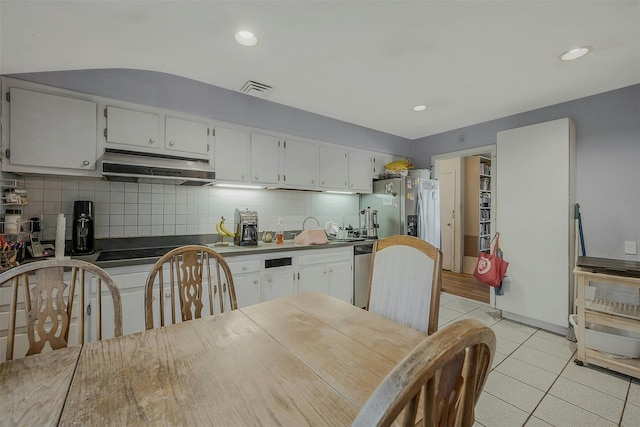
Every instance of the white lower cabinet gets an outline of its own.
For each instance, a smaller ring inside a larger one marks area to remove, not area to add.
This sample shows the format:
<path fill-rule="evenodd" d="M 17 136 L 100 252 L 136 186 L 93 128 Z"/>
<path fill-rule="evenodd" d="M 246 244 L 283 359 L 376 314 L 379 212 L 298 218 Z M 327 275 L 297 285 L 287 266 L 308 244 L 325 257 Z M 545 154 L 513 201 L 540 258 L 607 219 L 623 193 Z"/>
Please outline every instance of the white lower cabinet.
<path fill-rule="evenodd" d="M 309 291 L 316 291 L 326 293 L 348 302 L 352 303 L 353 281 L 353 247 L 331 248 L 230 257 L 227 260 L 233 275 L 238 307 L 243 307 L 261 302 Z"/>
<path fill-rule="evenodd" d="M 353 249 L 349 247 L 331 250 L 327 249 L 314 250 L 313 253 L 301 255 L 298 260 L 298 288 L 299 292 L 314 291 L 322 292 L 343 300 L 352 304 L 353 298 Z"/>
<path fill-rule="evenodd" d="M 293 267 L 277 267 L 264 271 L 261 277 L 262 289 L 262 300 L 267 301 L 292 295 L 296 294 L 295 272 Z"/>
<path fill-rule="evenodd" d="M 146 264 L 133 266 L 108 269 L 105 269 L 112 277 L 120 290 L 123 316 L 123 334 L 130 334 L 145 330 L 145 291 L 148 275 L 154 264 Z M 160 313 L 159 306 L 156 302 L 158 298 L 163 298 L 165 324 L 181 323 L 181 316 L 179 298 L 175 299 L 175 312 L 176 318 L 175 323 L 171 318 L 171 296 L 168 289 L 160 296 L 158 286 L 154 287 L 153 302 L 154 327 L 160 327 Z M 109 289 L 103 288 L 102 297 L 102 313 L 103 325 L 109 325 L 103 328 L 103 339 L 113 337 L 113 305 Z M 208 301 L 209 293 L 206 275 L 203 279 L 203 300 Z M 219 304 L 218 290 L 214 289 L 214 312 L 220 313 Z M 90 336 L 92 341 L 97 338 L 96 323 L 92 318 Z M 95 286 L 94 282 L 93 294 L 90 300 L 92 307 L 96 307 Z M 230 309 L 227 295 L 223 299 L 226 312 Z M 203 309 L 203 315 L 209 315 L 209 307 L 207 303 Z M 164 273 L 165 278 L 170 277 L 170 271 L 165 268 Z M 239 290 L 236 283 L 236 296 Z M 225 287 L 222 292 L 228 292 Z M 236 282 L 234 273 L 234 283 Z"/>
<path fill-rule="evenodd" d="M 353 298 L 353 249 L 350 247 L 315 249 L 285 252 L 274 252 L 252 255 L 226 256 L 226 260 L 229 266 L 233 277 L 237 303 L 239 308 L 308 291 L 319 291 L 351 303 Z M 106 269 L 119 287 L 123 308 L 123 334 L 129 334 L 145 330 L 145 285 L 152 264 L 139 265 Z M 113 306 L 109 291 L 103 288 L 102 297 L 102 312 L 103 324 L 108 326 L 103 329 L 103 339 L 112 337 L 113 331 Z M 154 300 L 160 297 L 164 299 L 165 316 L 171 316 L 170 305 L 170 295 L 153 295 Z M 89 341 L 97 338 L 95 316 L 91 316 L 91 325 L 88 332 Z M 89 302 L 93 311 L 96 303 L 96 291 L 94 284 Z M 158 306 L 154 304 L 154 318 L 158 327 Z M 176 315 L 180 321 L 179 303 L 176 301 Z M 208 300 L 208 291 L 205 278 L 204 293 Z M 217 312 L 218 298 L 214 298 Z"/>
<path fill-rule="evenodd" d="M 228 257 L 227 260 L 233 277 L 238 307 L 243 307 L 278 298 L 297 294 L 297 286 L 295 264 L 295 257 L 285 252 L 249 256 Z"/>
<path fill-rule="evenodd" d="M 329 269 L 329 295 L 347 302 L 353 305 L 353 255 L 350 249 L 348 261 L 346 258 L 341 261 L 334 264 L 330 264 Z"/>
<path fill-rule="evenodd" d="M 145 286 L 147 278 L 153 264 L 140 265 L 107 269 L 106 270 L 112 277 L 119 289 L 122 303 L 123 323 L 123 334 L 127 335 L 133 333 L 140 332 L 145 330 Z M 110 292 L 104 285 L 102 291 L 102 323 L 104 326 L 102 339 L 113 337 L 113 304 Z M 96 328 L 97 324 L 93 315 L 96 304 L 96 282 L 92 286 L 93 294 L 90 299 L 91 311 L 91 322 L 90 337 L 94 341 L 97 337 L 97 332 Z M 154 298 L 159 297 L 156 294 Z"/>
<path fill-rule="evenodd" d="M 227 259 L 233 278 L 237 303 L 238 307 L 243 307 L 255 304 L 261 302 L 261 285 L 260 260 L 254 259 L 240 260 L 235 258 L 246 258 L 244 257 L 236 257 Z"/>
<path fill-rule="evenodd" d="M 299 292 L 317 291 L 328 294 L 329 292 L 329 278 L 328 267 L 324 264 L 318 264 L 314 263 L 312 264 L 299 266 Z"/>

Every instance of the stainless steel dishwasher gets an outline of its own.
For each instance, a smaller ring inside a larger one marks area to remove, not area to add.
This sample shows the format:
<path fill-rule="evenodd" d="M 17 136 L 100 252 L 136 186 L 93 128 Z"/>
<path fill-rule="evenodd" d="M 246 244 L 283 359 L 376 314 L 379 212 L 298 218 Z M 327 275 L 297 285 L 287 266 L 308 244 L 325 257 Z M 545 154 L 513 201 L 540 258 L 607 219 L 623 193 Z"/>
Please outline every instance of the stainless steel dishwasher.
<path fill-rule="evenodd" d="M 369 280 L 370 273 L 373 242 L 369 241 L 354 245 L 354 291 L 353 304 L 358 307 L 364 308 L 367 303 Z"/>

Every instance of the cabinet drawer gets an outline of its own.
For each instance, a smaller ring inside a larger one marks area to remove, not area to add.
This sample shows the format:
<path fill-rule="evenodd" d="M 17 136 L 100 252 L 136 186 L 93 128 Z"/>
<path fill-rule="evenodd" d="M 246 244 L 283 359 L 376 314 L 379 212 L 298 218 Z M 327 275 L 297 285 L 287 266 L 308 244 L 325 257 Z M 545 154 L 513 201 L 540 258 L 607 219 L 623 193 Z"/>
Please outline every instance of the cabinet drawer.
<path fill-rule="evenodd" d="M 260 272 L 261 262 L 260 260 L 251 260 L 249 261 L 242 261 L 238 262 L 228 263 L 231 271 L 233 275 L 237 274 L 241 274 L 253 272 Z"/>

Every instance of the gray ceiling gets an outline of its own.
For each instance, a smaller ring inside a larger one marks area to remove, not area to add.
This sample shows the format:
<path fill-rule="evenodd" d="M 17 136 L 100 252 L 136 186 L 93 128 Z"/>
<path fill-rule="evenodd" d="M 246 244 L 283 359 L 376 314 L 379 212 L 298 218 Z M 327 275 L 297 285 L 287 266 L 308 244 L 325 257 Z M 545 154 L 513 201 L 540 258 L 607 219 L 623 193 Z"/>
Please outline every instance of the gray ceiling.
<path fill-rule="evenodd" d="M 258 97 L 410 139 L 417 138 L 630 85 L 640 83 L 640 1 L 290 1 L 286 2 L 264 1 L 14 1 L 0 0 L 0 74 L 77 69 L 110 68 L 133 68 L 171 73 L 237 91 L 250 79 L 273 86 L 273 90 Z M 594 47 L 591 55 L 567 64 L 556 59 L 566 49 L 586 45 Z M 260 38 L 256 47 L 242 47 L 233 40 L 238 29 L 250 29 Z M 429 105 L 425 112 L 410 111 L 415 104 Z"/>

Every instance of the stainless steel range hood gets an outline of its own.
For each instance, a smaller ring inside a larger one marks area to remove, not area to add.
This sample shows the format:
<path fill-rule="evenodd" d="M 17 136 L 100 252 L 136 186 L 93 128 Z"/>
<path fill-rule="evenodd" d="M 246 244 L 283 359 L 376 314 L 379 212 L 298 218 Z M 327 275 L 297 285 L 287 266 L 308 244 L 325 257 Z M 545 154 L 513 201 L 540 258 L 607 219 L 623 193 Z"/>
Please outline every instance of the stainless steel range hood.
<path fill-rule="evenodd" d="M 99 161 L 101 171 L 104 177 L 113 181 L 145 182 L 172 181 L 177 185 L 190 185 L 194 186 L 212 184 L 215 180 L 215 173 L 209 162 L 205 160 L 148 153 L 135 152 L 123 150 L 105 149 L 105 153 Z"/>

